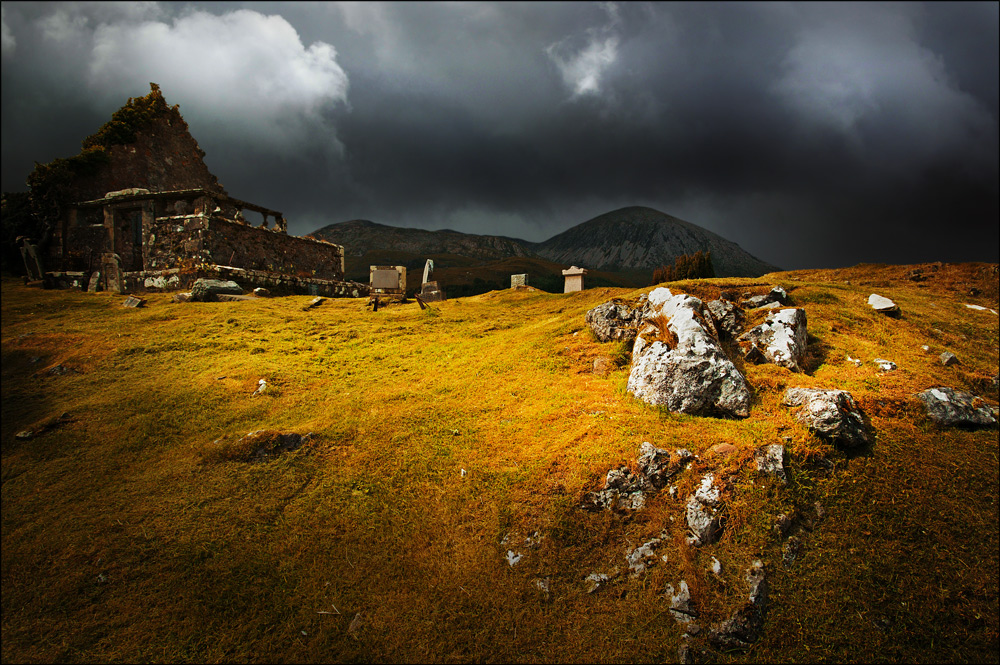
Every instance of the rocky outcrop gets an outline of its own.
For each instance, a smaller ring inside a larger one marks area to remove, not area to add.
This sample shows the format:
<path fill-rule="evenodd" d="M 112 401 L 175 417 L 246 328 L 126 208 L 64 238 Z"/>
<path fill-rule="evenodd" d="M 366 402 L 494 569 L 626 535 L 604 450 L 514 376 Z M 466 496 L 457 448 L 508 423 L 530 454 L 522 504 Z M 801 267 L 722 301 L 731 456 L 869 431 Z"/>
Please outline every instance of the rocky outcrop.
<path fill-rule="evenodd" d="M 781 305 L 786 303 L 787 299 L 787 293 L 782 287 L 774 286 L 769 293 L 748 298 L 742 302 L 743 307 L 750 309 L 762 307 L 772 304 L 776 304 Z"/>
<path fill-rule="evenodd" d="M 841 390 L 825 390 L 801 388 L 790 388 L 785 393 L 781 402 L 787 406 L 796 407 L 795 418 L 806 425 L 816 434 L 836 444 L 851 447 L 872 443 L 873 435 L 865 420 L 864 415 L 849 392 Z"/>
<path fill-rule="evenodd" d="M 992 409 L 980 398 L 976 397 L 971 394 L 948 387 L 936 387 L 921 392 L 916 395 L 923 404 L 929 417 L 939 424 L 947 426 L 965 426 L 969 427 L 986 426 L 997 426 L 997 419 Z"/>
<path fill-rule="evenodd" d="M 888 372 L 895 371 L 897 367 L 896 363 L 885 359 L 880 358 L 876 358 L 873 362 L 879 369 L 882 372 Z"/>
<path fill-rule="evenodd" d="M 734 303 L 727 300 L 720 299 L 708 302 L 707 305 L 715 324 L 717 330 L 721 336 L 727 336 L 733 339 L 742 332 L 745 324 L 746 318 L 743 310 Z"/>
<path fill-rule="evenodd" d="M 672 584 L 668 584 L 666 588 L 666 592 L 670 602 L 670 613 L 677 622 L 681 624 L 688 624 L 698 616 L 691 605 L 691 597 L 688 585 L 685 580 L 680 580 L 679 589 L 675 591 Z"/>
<path fill-rule="evenodd" d="M 693 454 L 685 449 L 678 449 L 672 456 L 668 451 L 657 448 L 648 442 L 643 442 L 640 447 L 637 462 L 638 467 L 653 488 L 661 489 L 678 473 L 683 470 L 687 463 L 693 459 Z"/>
<path fill-rule="evenodd" d="M 643 442 L 638 451 L 637 464 L 639 472 L 635 473 L 625 465 L 608 471 L 603 490 L 586 493 L 581 507 L 588 510 L 601 510 L 608 509 L 622 512 L 637 511 L 645 505 L 646 493 L 653 492 L 662 488 L 694 458 L 691 452 L 680 448 L 672 456 L 668 451 L 657 448 L 648 442 Z"/>
<path fill-rule="evenodd" d="M 757 450 L 754 455 L 757 471 L 772 476 L 783 485 L 787 483 L 787 478 L 784 467 L 784 446 L 781 444 L 771 444 L 762 447 Z"/>
<path fill-rule="evenodd" d="M 621 299 L 613 299 L 588 311 L 585 316 L 585 320 L 599 342 L 604 342 L 620 340 L 630 342 L 635 339 L 643 310 L 634 308 Z"/>
<path fill-rule="evenodd" d="M 789 369 L 795 372 L 801 372 L 807 346 L 807 322 L 805 310 L 797 308 L 788 308 L 770 314 L 764 322 L 739 337 L 738 342 L 747 360 L 756 363 L 772 363 Z"/>
<path fill-rule="evenodd" d="M 744 377 L 728 358 L 720 346 L 711 316 L 701 300 L 686 294 L 673 295 L 667 288 L 657 288 L 649 296 L 649 305 L 634 345 L 627 390 L 638 398 L 652 405 L 665 406 L 669 411 L 698 415 L 746 417 L 749 413 L 750 389 Z"/>
<path fill-rule="evenodd" d="M 626 465 L 608 471 L 603 491 L 590 492 L 585 495 L 582 507 L 588 510 L 599 510 L 608 509 L 621 512 L 636 511 L 642 508 L 645 504 L 645 491 L 650 488 L 648 481 L 642 476 L 635 474 Z"/>
<path fill-rule="evenodd" d="M 955 365 L 960 363 L 957 357 L 954 353 L 946 351 L 940 354 L 939 358 L 942 364 L 947 367 Z"/>
<path fill-rule="evenodd" d="M 720 513 L 721 505 L 721 490 L 715 483 L 714 475 L 710 472 L 704 476 L 698 489 L 689 497 L 686 509 L 686 519 L 688 527 L 692 535 L 688 540 L 691 545 L 705 545 L 716 541 L 721 534 L 722 528 L 722 522 Z"/>
<path fill-rule="evenodd" d="M 661 558 L 655 553 L 663 541 L 662 538 L 654 538 L 633 549 L 626 551 L 626 562 L 630 571 L 629 575 L 634 578 L 639 576 L 648 568 L 656 565 Z"/>
<path fill-rule="evenodd" d="M 758 560 L 748 570 L 745 578 L 750 589 L 747 601 L 728 619 L 712 626 L 709 631 L 709 641 L 718 646 L 728 648 L 747 648 L 759 639 L 766 614 L 769 588 L 762 561 Z"/>

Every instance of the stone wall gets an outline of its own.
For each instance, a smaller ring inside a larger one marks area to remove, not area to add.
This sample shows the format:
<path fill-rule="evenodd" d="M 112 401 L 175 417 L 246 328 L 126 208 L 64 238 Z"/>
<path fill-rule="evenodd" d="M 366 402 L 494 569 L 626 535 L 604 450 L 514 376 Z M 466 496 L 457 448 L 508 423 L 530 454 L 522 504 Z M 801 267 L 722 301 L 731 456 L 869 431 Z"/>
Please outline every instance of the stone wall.
<path fill-rule="evenodd" d="M 123 293 L 133 293 L 141 291 L 166 291 L 189 290 L 197 279 L 202 278 L 235 281 L 246 293 L 257 287 L 267 288 L 273 295 L 288 295 L 292 294 L 358 298 L 369 295 L 369 285 L 350 281 L 304 278 L 269 272 L 206 264 L 202 264 L 188 270 L 174 269 L 128 273 L 122 278 Z"/>
<path fill-rule="evenodd" d="M 199 214 L 157 218 L 147 240 L 145 268 L 154 271 L 208 265 L 228 266 L 248 270 L 283 274 L 290 277 L 335 280 L 343 280 L 343 248 L 337 245 L 309 238 L 290 236 L 277 231 L 255 227 L 222 218 Z"/>
<path fill-rule="evenodd" d="M 108 192 L 132 188 L 144 188 L 153 192 L 192 189 L 204 189 L 222 194 L 226 193 L 216 177 L 208 169 L 203 160 L 205 154 L 189 131 L 186 123 L 175 108 L 162 117 L 155 118 L 149 127 L 137 133 L 136 142 L 126 145 L 113 145 L 108 148 L 109 162 L 92 174 L 78 178 L 68 193 L 70 201 L 83 201 L 100 199 Z"/>

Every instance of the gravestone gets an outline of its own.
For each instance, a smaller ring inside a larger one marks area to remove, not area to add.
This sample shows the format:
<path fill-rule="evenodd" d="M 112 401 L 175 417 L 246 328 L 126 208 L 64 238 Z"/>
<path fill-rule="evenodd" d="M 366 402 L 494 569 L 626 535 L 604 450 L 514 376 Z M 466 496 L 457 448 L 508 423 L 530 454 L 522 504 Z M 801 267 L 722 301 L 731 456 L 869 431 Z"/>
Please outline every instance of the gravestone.
<path fill-rule="evenodd" d="M 584 290 L 583 279 L 588 270 L 574 266 L 569 267 L 571 268 L 561 271 L 565 278 L 564 293 L 569 293 Z"/>
<path fill-rule="evenodd" d="M 41 261 L 38 255 L 38 249 L 37 245 L 31 243 L 28 239 L 24 239 L 23 243 L 20 249 L 22 257 L 29 279 L 32 281 L 42 280 L 44 276 Z"/>
<path fill-rule="evenodd" d="M 511 275 L 511 289 L 527 287 L 528 283 L 528 274 L 518 274 L 516 275 Z"/>
<path fill-rule="evenodd" d="M 106 253 L 102 255 L 101 270 L 105 277 L 104 282 L 106 291 L 117 293 L 122 293 L 121 266 L 121 261 L 119 256 L 114 253 Z"/>

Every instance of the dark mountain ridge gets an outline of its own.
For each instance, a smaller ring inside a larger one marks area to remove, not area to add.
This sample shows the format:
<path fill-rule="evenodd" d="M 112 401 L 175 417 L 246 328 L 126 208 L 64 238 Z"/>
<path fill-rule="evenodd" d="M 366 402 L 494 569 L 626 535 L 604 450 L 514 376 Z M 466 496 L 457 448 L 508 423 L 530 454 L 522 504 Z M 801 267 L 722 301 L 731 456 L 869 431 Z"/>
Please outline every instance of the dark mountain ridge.
<path fill-rule="evenodd" d="M 422 229 L 393 227 L 365 220 L 354 220 L 326 226 L 313 232 L 311 236 L 343 245 L 348 256 L 363 256 L 371 252 L 389 250 L 420 256 L 451 254 L 486 262 L 512 257 L 538 257 L 554 262 L 610 272 L 652 270 L 663 265 L 672 265 L 677 256 L 703 251 L 711 251 L 716 276 L 758 276 L 778 269 L 745 251 L 735 243 L 691 223 L 647 207 L 633 206 L 609 212 L 582 223 L 539 243 L 504 236 L 469 234 L 451 230 L 430 231 Z"/>

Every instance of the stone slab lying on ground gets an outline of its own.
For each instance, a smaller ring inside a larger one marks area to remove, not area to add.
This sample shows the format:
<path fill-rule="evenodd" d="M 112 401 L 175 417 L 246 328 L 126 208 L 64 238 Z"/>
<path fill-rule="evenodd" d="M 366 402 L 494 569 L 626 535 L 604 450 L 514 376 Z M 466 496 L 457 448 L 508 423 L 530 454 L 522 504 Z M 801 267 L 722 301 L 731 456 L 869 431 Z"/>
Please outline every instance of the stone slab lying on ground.
<path fill-rule="evenodd" d="M 798 308 L 788 308 L 769 314 L 764 322 L 739 337 L 738 342 L 747 360 L 756 363 L 772 363 L 800 373 L 807 346 L 807 320 L 805 310 Z"/>
<path fill-rule="evenodd" d="M 140 308 L 145 306 L 146 300 L 129 295 L 122 304 L 122 307 L 129 308 Z"/>
<path fill-rule="evenodd" d="M 644 322 L 636 337 L 627 389 L 633 395 L 651 405 L 662 406 L 673 412 L 726 417 L 745 417 L 749 414 L 750 390 L 744 377 L 722 350 L 709 312 L 700 299 L 684 294 L 673 295 L 668 289 L 660 287 L 649 294 L 649 306 L 643 317 Z"/>
<path fill-rule="evenodd" d="M 976 397 L 971 394 L 948 387 L 935 387 L 921 392 L 916 395 L 923 404 L 929 417 L 939 424 L 949 426 L 997 426 L 997 419 L 989 405 L 980 398 Z"/>
<path fill-rule="evenodd" d="M 239 295 L 243 295 L 243 289 L 235 282 L 228 280 L 218 280 L 201 278 L 195 281 L 191 289 L 191 300 L 202 302 L 210 302 L 216 300 L 216 296 L 220 294 Z"/>
<path fill-rule="evenodd" d="M 939 357 L 942 364 L 947 367 L 953 365 L 960 364 L 960 362 L 955 354 L 947 351 L 942 353 Z"/>
<path fill-rule="evenodd" d="M 972 304 L 963 303 L 965 307 L 971 309 L 979 311 L 988 311 L 995 315 L 999 313 L 997 311 L 983 306 Z"/>
<path fill-rule="evenodd" d="M 789 388 L 781 399 L 784 405 L 798 408 L 794 413 L 795 418 L 806 425 L 816 434 L 836 444 L 851 447 L 872 443 L 873 435 L 865 420 L 864 415 L 849 392 L 841 390 L 827 390 L 800 388 Z"/>
<path fill-rule="evenodd" d="M 868 299 L 868 304 L 877 312 L 891 316 L 898 316 L 900 311 L 897 305 L 890 299 L 876 294 L 871 294 Z"/>

